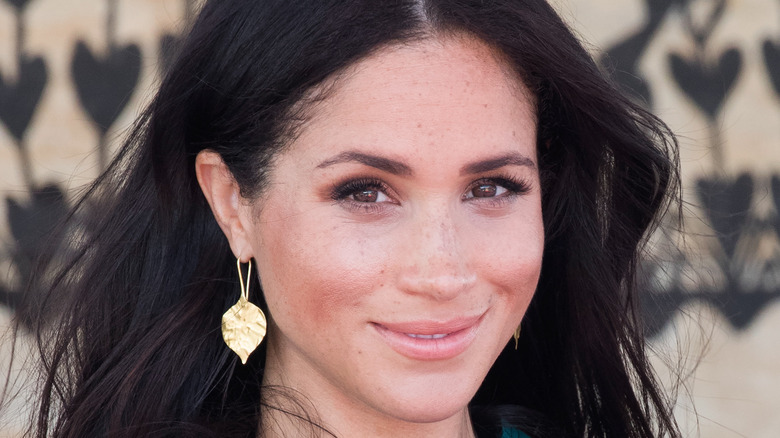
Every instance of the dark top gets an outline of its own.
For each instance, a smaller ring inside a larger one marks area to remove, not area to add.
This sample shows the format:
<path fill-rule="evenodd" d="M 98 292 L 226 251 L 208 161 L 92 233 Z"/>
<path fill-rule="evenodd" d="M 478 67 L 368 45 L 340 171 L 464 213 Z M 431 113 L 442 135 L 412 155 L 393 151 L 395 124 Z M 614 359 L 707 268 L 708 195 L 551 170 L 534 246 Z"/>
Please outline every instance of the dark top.
<path fill-rule="evenodd" d="M 510 427 L 503 427 L 502 429 L 502 433 L 500 438 L 530 438 L 528 435 L 521 431 Z"/>

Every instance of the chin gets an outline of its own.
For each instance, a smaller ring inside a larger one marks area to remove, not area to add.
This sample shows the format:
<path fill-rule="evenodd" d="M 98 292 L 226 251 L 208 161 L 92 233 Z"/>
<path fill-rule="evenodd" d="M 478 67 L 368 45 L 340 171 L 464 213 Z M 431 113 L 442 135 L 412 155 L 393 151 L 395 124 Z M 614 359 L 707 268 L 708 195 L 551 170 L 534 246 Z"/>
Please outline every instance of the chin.
<path fill-rule="evenodd" d="M 400 420 L 410 423 L 435 423 L 447 420 L 460 413 L 463 409 L 467 407 L 468 402 L 455 404 L 448 402 L 444 402 L 437 400 L 436 402 L 429 404 L 404 407 L 400 412 L 397 411 L 394 416 Z"/>
<path fill-rule="evenodd" d="M 457 382 L 447 381 L 450 379 L 445 379 L 437 384 L 431 385 L 433 377 L 423 384 L 412 383 L 406 387 L 410 390 L 402 393 L 388 394 L 393 400 L 386 400 L 385 406 L 389 415 L 403 421 L 413 423 L 433 423 L 443 421 L 460 413 L 466 408 L 478 389 L 479 384 L 464 384 L 469 380 L 465 378 Z"/>

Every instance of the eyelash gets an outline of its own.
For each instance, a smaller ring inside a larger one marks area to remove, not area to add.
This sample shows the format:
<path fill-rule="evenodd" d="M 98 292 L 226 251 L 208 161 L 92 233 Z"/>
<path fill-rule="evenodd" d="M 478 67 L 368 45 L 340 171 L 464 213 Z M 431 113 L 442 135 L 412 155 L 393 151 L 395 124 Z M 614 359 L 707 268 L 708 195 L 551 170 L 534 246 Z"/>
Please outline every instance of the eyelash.
<path fill-rule="evenodd" d="M 511 201 L 517 196 L 523 195 L 529 192 L 531 188 L 530 184 L 527 180 L 514 178 L 506 175 L 497 175 L 497 176 L 481 178 L 471 183 L 462 198 L 465 201 L 487 203 L 487 207 L 494 208 L 502 206 Z M 334 184 L 331 194 L 332 199 L 350 209 L 371 213 L 376 212 L 383 208 L 383 203 L 371 202 L 361 202 L 348 198 L 356 193 L 362 191 L 374 190 L 387 195 L 390 190 L 388 185 L 379 179 L 371 178 L 357 178 L 341 183 Z M 467 197 L 466 195 L 475 188 L 485 184 L 495 185 L 505 188 L 506 192 L 493 197 Z"/>
<path fill-rule="evenodd" d="M 385 183 L 378 179 L 370 178 L 359 178 L 340 183 L 334 184 L 331 194 L 331 198 L 335 201 L 341 203 L 351 209 L 367 212 L 375 212 L 382 208 L 381 203 L 359 202 L 348 198 L 359 191 L 375 190 L 387 194 L 389 187 Z"/>
<path fill-rule="evenodd" d="M 514 196 L 527 194 L 530 190 L 530 183 L 524 179 L 518 179 L 507 176 L 495 176 L 493 177 L 481 178 L 472 183 L 466 193 L 481 185 L 495 185 L 505 188 L 507 193 L 487 198 L 477 198 L 479 197 L 465 198 L 466 199 L 478 199 L 484 201 L 492 200 L 496 201 L 505 198 Z"/>

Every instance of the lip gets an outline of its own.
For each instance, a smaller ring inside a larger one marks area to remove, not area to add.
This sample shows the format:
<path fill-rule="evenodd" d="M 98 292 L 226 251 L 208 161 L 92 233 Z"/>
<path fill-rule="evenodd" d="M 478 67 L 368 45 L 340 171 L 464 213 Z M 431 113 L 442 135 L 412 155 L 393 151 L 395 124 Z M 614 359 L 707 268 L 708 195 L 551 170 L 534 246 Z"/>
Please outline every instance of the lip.
<path fill-rule="evenodd" d="M 389 346 L 398 353 L 411 359 L 428 361 L 445 360 L 456 357 L 465 351 L 471 344 L 476 337 L 477 331 L 484 314 L 476 316 L 458 318 L 445 321 L 422 320 L 396 323 L 375 322 L 371 323 L 378 333 Z"/>

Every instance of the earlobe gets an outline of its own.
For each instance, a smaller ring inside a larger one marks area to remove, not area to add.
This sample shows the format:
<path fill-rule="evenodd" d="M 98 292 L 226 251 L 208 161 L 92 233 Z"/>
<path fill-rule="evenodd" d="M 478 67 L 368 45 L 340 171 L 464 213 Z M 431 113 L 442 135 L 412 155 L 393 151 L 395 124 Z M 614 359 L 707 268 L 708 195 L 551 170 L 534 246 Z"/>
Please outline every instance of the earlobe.
<path fill-rule="evenodd" d="M 236 181 L 219 154 L 211 150 L 202 150 L 196 157 L 195 164 L 197 180 L 217 222 L 230 243 L 231 248 L 237 258 L 241 257 L 245 261 L 252 257 L 251 250 L 241 218 L 240 211 L 240 191 Z"/>

